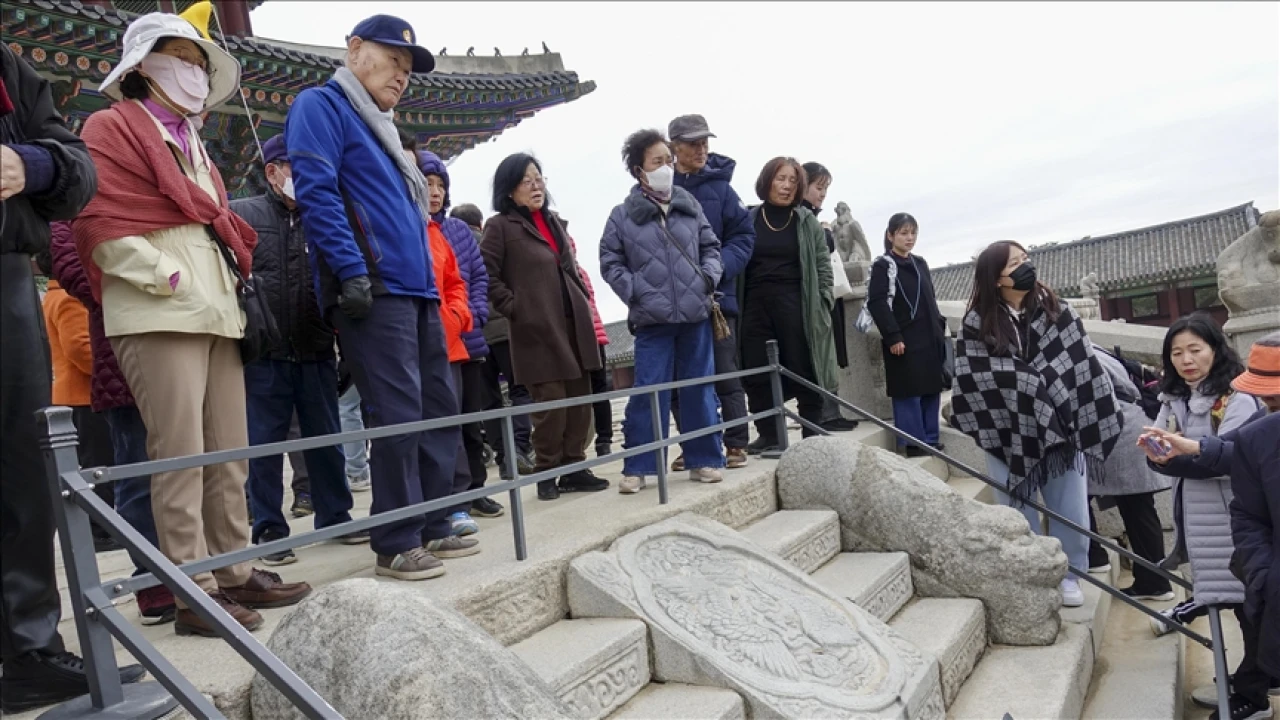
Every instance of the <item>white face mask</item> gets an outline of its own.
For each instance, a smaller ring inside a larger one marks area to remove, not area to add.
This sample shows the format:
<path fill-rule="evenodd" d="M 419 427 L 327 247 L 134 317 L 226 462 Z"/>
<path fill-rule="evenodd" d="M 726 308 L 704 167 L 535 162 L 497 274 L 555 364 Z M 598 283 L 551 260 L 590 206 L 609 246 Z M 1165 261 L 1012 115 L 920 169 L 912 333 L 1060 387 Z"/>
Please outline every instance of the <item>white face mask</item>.
<path fill-rule="evenodd" d="M 151 53 L 142 60 L 139 67 L 163 92 L 173 103 L 193 115 L 202 111 L 209 92 L 209 82 L 207 72 L 198 66 L 191 65 L 176 57 L 160 53 Z"/>
<path fill-rule="evenodd" d="M 289 199 L 296 201 L 293 181 L 291 176 L 285 179 L 285 181 L 281 189 L 282 194 Z"/>
<path fill-rule="evenodd" d="M 666 195 L 670 193 L 673 187 L 674 175 L 674 170 L 672 166 L 668 165 L 664 165 L 654 171 L 645 171 L 646 180 L 651 190 L 661 195 Z"/>

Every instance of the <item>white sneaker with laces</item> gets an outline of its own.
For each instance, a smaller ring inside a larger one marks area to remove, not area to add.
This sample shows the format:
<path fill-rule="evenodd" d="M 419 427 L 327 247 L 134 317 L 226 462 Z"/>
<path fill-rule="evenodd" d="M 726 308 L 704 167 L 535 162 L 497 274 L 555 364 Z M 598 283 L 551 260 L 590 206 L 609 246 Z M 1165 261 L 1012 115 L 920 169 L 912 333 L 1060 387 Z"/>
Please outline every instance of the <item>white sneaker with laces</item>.
<path fill-rule="evenodd" d="M 1080 586 L 1078 581 L 1072 578 L 1065 578 L 1061 584 L 1061 589 L 1063 596 L 1063 607 L 1081 607 L 1084 603 L 1084 594 Z"/>
<path fill-rule="evenodd" d="M 619 484 L 619 493 L 624 494 L 635 494 L 646 487 L 646 479 L 642 476 L 626 476 Z"/>
<path fill-rule="evenodd" d="M 711 468 L 702 468 L 698 469 L 691 469 L 689 472 L 689 480 L 705 483 L 716 483 L 721 482 L 723 478 L 722 474 L 719 470 Z"/>
<path fill-rule="evenodd" d="M 1153 633 L 1157 637 L 1161 637 L 1174 631 L 1170 624 L 1175 624 L 1172 618 L 1172 608 L 1160 611 L 1161 615 L 1167 618 L 1170 618 L 1168 623 L 1162 622 L 1154 618 L 1149 618 L 1150 627 Z"/>

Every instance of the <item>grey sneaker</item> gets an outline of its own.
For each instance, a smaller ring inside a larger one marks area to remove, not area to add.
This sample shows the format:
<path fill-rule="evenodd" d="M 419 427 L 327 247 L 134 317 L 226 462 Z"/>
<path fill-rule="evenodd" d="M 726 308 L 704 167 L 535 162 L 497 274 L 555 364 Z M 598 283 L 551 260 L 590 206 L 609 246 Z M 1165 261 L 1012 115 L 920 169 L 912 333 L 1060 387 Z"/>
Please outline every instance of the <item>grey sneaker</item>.
<path fill-rule="evenodd" d="M 408 581 L 423 580 L 438 577 L 446 573 L 442 562 L 425 548 L 415 547 L 394 556 L 377 555 L 375 570 L 375 574 Z"/>
<path fill-rule="evenodd" d="M 478 554 L 480 550 L 478 540 L 461 537 L 455 535 L 441 539 L 428 541 L 425 546 L 425 550 L 434 555 L 441 558 L 458 558 Z"/>

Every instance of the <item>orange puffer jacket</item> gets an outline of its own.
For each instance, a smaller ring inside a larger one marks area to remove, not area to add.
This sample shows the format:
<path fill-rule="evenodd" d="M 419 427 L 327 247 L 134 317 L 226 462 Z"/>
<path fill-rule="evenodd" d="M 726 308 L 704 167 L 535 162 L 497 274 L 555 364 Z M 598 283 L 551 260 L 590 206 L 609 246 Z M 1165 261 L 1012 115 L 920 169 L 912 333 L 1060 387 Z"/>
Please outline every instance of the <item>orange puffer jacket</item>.
<path fill-rule="evenodd" d="M 451 363 L 464 362 L 471 359 L 461 335 L 473 329 L 473 319 L 470 311 L 467 287 L 462 277 L 452 247 L 443 233 L 440 225 L 434 221 L 428 222 L 428 241 L 438 293 L 441 297 L 441 314 L 449 360 Z"/>

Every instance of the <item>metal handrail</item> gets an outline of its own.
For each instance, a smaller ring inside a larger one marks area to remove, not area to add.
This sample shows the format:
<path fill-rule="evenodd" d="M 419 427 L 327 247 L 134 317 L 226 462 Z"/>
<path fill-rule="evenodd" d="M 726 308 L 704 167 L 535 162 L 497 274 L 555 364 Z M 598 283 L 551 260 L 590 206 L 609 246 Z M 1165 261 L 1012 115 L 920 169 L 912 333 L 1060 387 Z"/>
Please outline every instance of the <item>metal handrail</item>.
<path fill-rule="evenodd" d="M 1219 606 L 1208 605 L 1212 641 L 1180 623 L 1171 623 L 1161 614 L 1089 574 L 1087 570 L 1068 565 L 1068 571 L 1133 608 L 1211 650 L 1214 657 L 1219 704 L 1219 717 L 1230 718 L 1228 675 Z M 943 453 L 922 440 L 905 432 L 784 367 L 780 367 L 779 375 L 837 403 L 928 454 L 1002 492 L 1008 493 L 1007 487 L 967 464 Z M 1074 522 L 1029 497 L 1018 500 L 1077 533 L 1082 534 L 1149 570 L 1190 591 L 1194 585 L 1184 579 L 1165 570 L 1112 541 Z M 830 432 L 784 407 L 782 415 L 800 422 L 805 427 L 825 436 Z M 779 434 L 781 448 L 785 449 L 787 441 L 785 432 Z"/>

